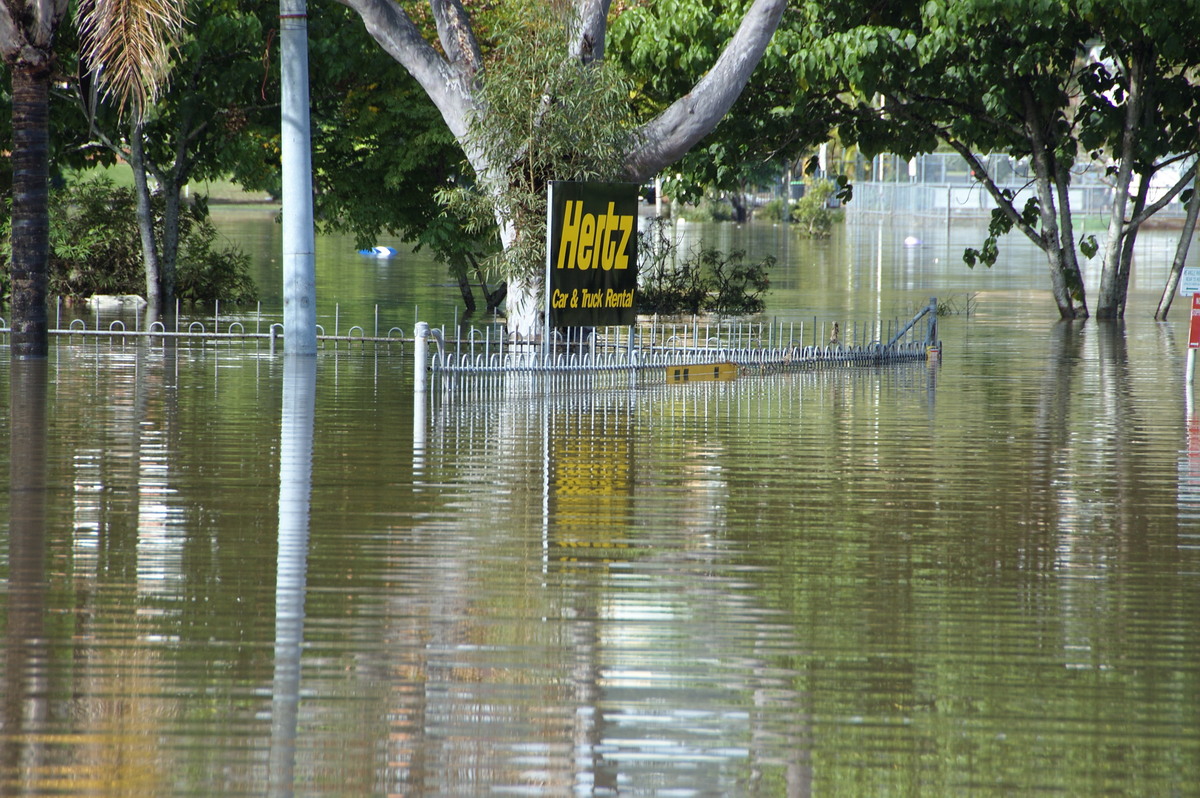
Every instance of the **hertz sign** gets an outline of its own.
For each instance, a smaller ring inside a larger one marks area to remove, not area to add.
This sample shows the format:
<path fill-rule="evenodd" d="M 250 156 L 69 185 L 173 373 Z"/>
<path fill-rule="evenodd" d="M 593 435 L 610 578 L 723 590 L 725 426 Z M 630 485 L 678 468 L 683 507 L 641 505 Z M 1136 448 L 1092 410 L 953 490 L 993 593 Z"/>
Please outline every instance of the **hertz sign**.
<path fill-rule="evenodd" d="M 547 316 L 551 327 L 629 325 L 636 321 L 635 296 L 637 284 L 637 185 L 625 183 L 589 183 L 554 181 L 549 186 L 547 242 Z"/>

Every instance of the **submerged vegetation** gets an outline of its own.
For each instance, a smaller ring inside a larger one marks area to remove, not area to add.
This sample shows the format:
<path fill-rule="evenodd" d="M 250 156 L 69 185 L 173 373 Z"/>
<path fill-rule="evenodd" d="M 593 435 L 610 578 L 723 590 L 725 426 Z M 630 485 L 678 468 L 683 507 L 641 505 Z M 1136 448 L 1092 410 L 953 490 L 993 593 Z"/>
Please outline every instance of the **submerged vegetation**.
<path fill-rule="evenodd" d="M 701 246 L 681 254 L 665 220 L 655 219 L 648 229 L 639 234 L 639 250 L 641 257 L 637 303 L 639 313 L 669 315 L 709 312 L 727 315 L 759 314 L 765 307 L 764 295 L 769 287 L 769 272 L 776 260 L 769 256 L 757 261 L 747 262 L 743 251 L 722 252 L 716 248 Z"/>
<path fill-rule="evenodd" d="M 814 238 L 829 238 L 833 224 L 843 218 L 844 211 L 830 207 L 831 197 L 840 196 L 839 184 L 830 179 L 810 179 L 805 181 L 805 192 L 796 202 L 788 202 L 783 199 L 775 199 L 765 204 L 755 212 L 755 217 L 762 220 L 781 222 L 786 221 L 796 225 L 795 229 L 804 235 Z"/>

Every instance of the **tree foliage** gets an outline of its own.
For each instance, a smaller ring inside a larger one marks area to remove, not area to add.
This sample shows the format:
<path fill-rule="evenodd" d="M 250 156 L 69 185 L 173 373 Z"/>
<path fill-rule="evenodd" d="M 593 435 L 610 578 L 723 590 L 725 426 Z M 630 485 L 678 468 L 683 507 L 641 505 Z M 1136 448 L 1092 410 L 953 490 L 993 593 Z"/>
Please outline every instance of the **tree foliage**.
<path fill-rule="evenodd" d="M 460 2 L 432 0 L 427 9 L 437 35 L 435 47 L 417 21 L 422 18 L 387 0 L 341 0 L 359 14 L 372 37 L 411 74 L 429 96 L 463 150 L 473 170 L 474 185 L 493 205 L 503 248 L 538 245 L 518 227 L 521 217 L 507 201 L 510 180 L 533 164 L 523 147 L 494 149 L 480 145 L 490 138 L 473 136 L 470 131 L 497 121 L 495 141 L 521 142 L 505 132 L 504 107 L 486 100 L 488 83 L 513 62 L 500 60 L 485 65 L 484 52 L 509 39 L 515 47 L 532 39 L 528 26 L 492 32 L 477 24 Z M 685 94 L 631 130 L 625 146 L 614 161 L 614 172 L 625 180 L 641 182 L 680 158 L 722 118 L 740 93 L 780 19 L 787 0 L 754 0 L 747 8 L 738 27 L 710 67 Z M 501 7 L 565 11 L 565 36 L 550 45 L 555 64 L 526 88 L 529 97 L 554 99 L 546 84 L 561 75 L 558 64 L 594 65 L 605 60 L 610 0 L 575 0 L 547 5 L 517 0 Z M 518 336 L 538 335 L 540 277 L 528 273 L 524 256 L 506 262 L 513 270 L 508 295 L 509 331 Z M 554 118 L 547 107 L 526 118 L 540 131 L 541 120 Z M 601 91 L 586 110 L 586 116 L 603 111 L 595 100 L 607 96 Z M 530 48 L 517 64 L 540 57 Z"/>
<path fill-rule="evenodd" d="M 784 169 L 812 152 L 812 146 L 826 140 L 835 121 L 836 91 L 826 91 L 796 80 L 795 60 L 806 39 L 797 8 L 790 6 L 750 79 L 750 89 L 740 94 L 727 115 L 664 175 L 667 194 L 684 202 L 696 201 L 706 190 L 734 191 L 773 180 Z M 749 3 L 684 0 L 660 0 L 633 5 L 614 19 L 610 36 L 611 50 L 634 85 L 633 104 L 644 116 L 660 111 L 702 77 L 738 25 Z"/>
<path fill-rule="evenodd" d="M 104 176 L 74 177 L 50 193 L 50 228 L 49 293 L 64 297 L 86 298 L 94 294 L 140 294 L 143 283 L 142 259 L 135 212 L 136 199 L 131 188 L 118 186 Z M 189 203 L 180 221 L 181 249 L 178 294 L 185 301 L 248 302 L 258 293 L 249 272 L 249 257 L 234 246 L 220 246 L 204 202 Z M 162 226 L 164 204 L 160 197 L 153 205 L 155 224 Z M 7 242 L 9 232 L 7 218 L 0 225 L 0 240 Z M 0 258 L 7 262 L 7 251 Z"/>
<path fill-rule="evenodd" d="M 507 164 L 501 188 L 486 193 L 475 181 L 438 193 L 448 210 L 467 220 L 467 229 L 474 234 L 490 233 L 498 226 L 510 226 L 515 234 L 497 262 L 496 274 L 533 279 L 545 270 L 545 191 L 550 180 L 585 181 L 617 181 L 633 124 L 628 102 L 629 88 L 621 73 L 605 62 L 586 63 L 561 58 L 561 45 L 568 31 L 565 18 L 523 11 L 495 31 L 497 44 L 488 54 L 478 96 L 479 108 L 472 116 L 465 140 L 468 148 L 481 153 L 487 162 Z"/>
<path fill-rule="evenodd" d="M 799 27 L 807 34 L 796 61 L 800 83 L 840 90 L 839 133 L 870 156 L 887 150 L 908 157 L 946 144 L 963 156 L 998 208 L 983 247 L 966 252 L 968 262 L 994 263 L 999 254 L 998 239 L 1009 230 L 1018 230 L 1046 253 L 1055 302 L 1064 319 L 1089 315 L 1079 255 L 1083 254 L 1070 203 L 1071 169 L 1078 157 L 1088 155 L 1112 167 L 1116 200 L 1110 217 L 1097 316 L 1118 316 L 1123 312 L 1133 241 L 1140 224 L 1191 181 L 1186 172 L 1164 196 L 1150 202 L 1150 182 L 1160 169 L 1196 151 L 1200 95 L 1188 78 L 1200 64 L 1200 21 L 1187 2 L 1148 3 L 1141 0 L 940 0 L 882 5 L 854 0 L 803 4 Z M 977 154 L 996 150 L 1029 160 L 1035 177 L 1028 193 L 1007 192 L 998 186 Z"/>

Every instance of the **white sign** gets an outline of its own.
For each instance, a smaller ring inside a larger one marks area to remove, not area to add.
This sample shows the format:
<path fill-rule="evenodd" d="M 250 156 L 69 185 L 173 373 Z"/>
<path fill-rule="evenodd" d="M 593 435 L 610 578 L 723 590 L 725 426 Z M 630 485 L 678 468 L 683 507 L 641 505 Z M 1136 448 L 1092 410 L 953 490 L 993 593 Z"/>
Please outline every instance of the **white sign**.
<path fill-rule="evenodd" d="M 1181 277 L 1178 285 L 1180 296 L 1188 296 L 1196 293 L 1200 293 L 1200 267 L 1186 267 L 1182 269 Z"/>

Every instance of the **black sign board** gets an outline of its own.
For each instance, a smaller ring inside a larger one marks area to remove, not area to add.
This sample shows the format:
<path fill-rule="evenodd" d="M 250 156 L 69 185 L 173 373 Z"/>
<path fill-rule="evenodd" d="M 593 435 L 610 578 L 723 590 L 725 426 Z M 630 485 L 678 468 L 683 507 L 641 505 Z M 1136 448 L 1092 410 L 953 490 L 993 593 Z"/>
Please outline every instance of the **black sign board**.
<path fill-rule="evenodd" d="M 548 191 L 547 267 L 546 291 L 548 320 L 551 327 L 629 325 L 636 321 L 637 256 L 638 185 L 628 183 L 593 183 L 552 181 Z"/>

